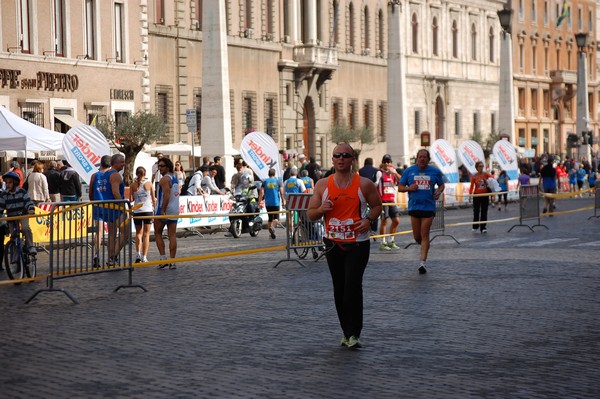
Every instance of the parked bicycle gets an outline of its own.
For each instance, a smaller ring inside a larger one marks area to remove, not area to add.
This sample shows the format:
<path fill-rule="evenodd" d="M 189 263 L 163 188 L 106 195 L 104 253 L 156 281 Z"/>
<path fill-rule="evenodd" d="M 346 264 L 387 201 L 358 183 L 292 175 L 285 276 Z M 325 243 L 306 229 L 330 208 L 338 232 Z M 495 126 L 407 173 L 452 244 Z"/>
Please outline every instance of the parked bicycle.
<path fill-rule="evenodd" d="M 313 259 L 318 259 L 320 255 L 319 252 L 323 252 L 325 249 L 323 242 L 324 226 L 322 221 L 310 222 L 306 216 L 306 212 L 294 212 L 295 214 L 299 214 L 299 217 L 294 216 L 294 226 L 291 241 L 293 245 L 293 250 L 300 259 L 304 259 L 308 254 L 309 250 L 311 251 Z"/>
<path fill-rule="evenodd" d="M 36 276 L 37 268 L 36 266 L 37 262 L 36 254 L 27 252 L 26 239 L 22 236 L 21 231 L 20 223 L 12 221 L 14 222 L 8 222 L 10 237 L 9 241 L 4 245 L 4 265 L 9 279 L 21 279 L 26 276 L 31 278 Z"/>

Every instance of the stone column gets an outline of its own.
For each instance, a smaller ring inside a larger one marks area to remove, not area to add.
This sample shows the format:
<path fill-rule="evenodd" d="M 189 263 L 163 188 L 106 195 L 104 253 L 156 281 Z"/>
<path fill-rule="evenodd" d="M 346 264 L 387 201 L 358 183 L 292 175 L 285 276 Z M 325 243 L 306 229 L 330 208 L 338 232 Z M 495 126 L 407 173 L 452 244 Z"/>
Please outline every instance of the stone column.
<path fill-rule="evenodd" d="M 230 100 L 230 93 L 225 7 L 224 1 L 204 1 L 202 10 L 203 16 L 202 81 L 202 132 L 201 141 L 202 155 L 212 158 L 218 155 L 222 157 L 222 164 L 225 168 L 227 182 L 234 173 L 232 151 L 232 138 Z"/>
<path fill-rule="evenodd" d="M 516 141 L 515 132 L 515 114 L 514 91 L 512 71 L 512 35 L 508 32 L 501 32 L 501 39 L 500 68 L 499 97 L 499 119 L 498 123 L 499 133 L 503 133 L 509 135 L 512 144 L 516 146 L 520 144 Z"/>
<path fill-rule="evenodd" d="M 394 160 L 403 164 L 409 164 L 411 155 L 408 139 L 409 134 L 406 113 L 406 94 L 405 61 L 402 51 L 401 45 L 402 41 L 401 32 L 401 18 L 400 5 L 392 2 L 388 7 L 388 24 L 389 28 L 388 39 L 388 55 L 387 59 L 388 65 L 388 91 L 387 96 L 388 100 L 387 109 L 387 152 L 392 155 Z"/>
<path fill-rule="evenodd" d="M 580 162 L 585 158 L 589 161 L 591 161 L 591 146 L 586 142 L 589 123 L 589 112 L 587 86 L 587 60 L 586 53 L 584 48 L 578 49 L 577 74 L 577 87 L 576 96 L 577 100 L 576 109 L 576 132 L 579 138 L 583 137 L 584 140 L 579 148 L 577 161 Z"/>
<path fill-rule="evenodd" d="M 307 19 L 307 21 L 302 21 L 306 28 L 307 32 L 307 44 L 316 44 L 317 40 L 317 25 L 316 23 L 317 19 L 317 15 L 316 0 L 300 0 L 302 1 L 306 1 L 306 11 L 305 16 Z"/>

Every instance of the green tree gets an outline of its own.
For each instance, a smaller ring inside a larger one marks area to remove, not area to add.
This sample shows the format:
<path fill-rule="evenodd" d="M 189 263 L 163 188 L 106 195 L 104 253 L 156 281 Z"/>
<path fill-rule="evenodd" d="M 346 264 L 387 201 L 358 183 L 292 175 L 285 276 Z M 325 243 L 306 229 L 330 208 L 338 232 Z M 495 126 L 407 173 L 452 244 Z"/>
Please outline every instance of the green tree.
<path fill-rule="evenodd" d="M 167 130 L 162 117 L 151 113 L 139 111 L 139 112 L 119 120 L 118 122 L 111 118 L 101 120 L 97 122 L 96 126 L 104 135 L 112 146 L 125 155 L 124 181 L 126 185 L 130 185 L 133 180 L 133 170 L 135 158 L 145 145 L 153 142 L 164 135 Z"/>
<path fill-rule="evenodd" d="M 493 147 L 498 140 L 500 140 L 500 135 L 497 131 L 493 131 L 484 138 L 482 134 L 478 131 L 473 133 L 470 137 L 471 140 L 475 141 L 480 144 L 484 153 L 485 159 L 489 159 L 490 154 L 492 153 Z"/>
<path fill-rule="evenodd" d="M 375 140 L 372 128 L 365 126 L 356 128 L 352 128 L 343 121 L 340 123 L 336 124 L 331 127 L 329 132 L 331 139 L 334 143 L 338 143 L 345 142 L 351 144 L 355 150 L 356 154 L 356 162 L 358 163 L 359 156 L 363 149 L 363 146 L 372 144 Z"/>

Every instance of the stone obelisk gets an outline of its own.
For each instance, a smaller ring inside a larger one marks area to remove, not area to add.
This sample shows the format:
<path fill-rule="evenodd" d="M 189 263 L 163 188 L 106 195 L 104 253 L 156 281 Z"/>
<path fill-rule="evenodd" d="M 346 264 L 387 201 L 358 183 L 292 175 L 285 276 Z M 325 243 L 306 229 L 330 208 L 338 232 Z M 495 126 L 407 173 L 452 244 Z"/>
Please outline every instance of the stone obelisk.
<path fill-rule="evenodd" d="M 217 155 L 222 157 L 222 164 L 225 168 L 227 182 L 234 173 L 232 153 L 232 137 L 230 99 L 227 36 L 225 6 L 225 1 L 204 1 L 202 10 L 203 26 L 202 69 L 202 128 L 201 143 L 202 155 L 212 158 Z"/>
<path fill-rule="evenodd" d="M 408 140 L 408 127 L 406 115 L 406 92 L 405 63 L 401 45 L 401 18 L 400 5 L 393 2 L 388 2 L 388 24 L 389 28 L 388 43 L 388 55 L 387 59 L 388 65 L 388 91 L 387 96 L 388 100 L 387 119 L 387 145 L 388 153 L 391 154 L 394 160 L 403 164 L 409 164 L 411 155 Z"/>

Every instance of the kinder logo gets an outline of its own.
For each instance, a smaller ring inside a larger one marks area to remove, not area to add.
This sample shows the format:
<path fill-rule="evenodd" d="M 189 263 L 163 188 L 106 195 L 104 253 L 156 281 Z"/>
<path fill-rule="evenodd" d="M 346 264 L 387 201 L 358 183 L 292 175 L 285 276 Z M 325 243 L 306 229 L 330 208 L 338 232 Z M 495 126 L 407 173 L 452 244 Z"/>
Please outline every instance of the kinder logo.
<path fill-rule="evenodd" d="M 454 162 L 446 153 L 440 146 L 436 150 L 435 155 L 436 157 L 443 166 L 451 166 L 455 163 Z"/>
<path fill-rule="evenodd" d="M 265 167 L 272 168 L 278 163 L 269 156 L 269 155 L 264 152 L 262 146 L 252 140 L 248 141 L 248 145 L 252 151 L 248 151 L 249 156 L 251 157 L 259 169 L 264 169 Z"/>
<path fill-rule="evenodd" d="M 500 146 L 499 145 L 498 151 L 499 149 L 499 154 L 504 162 L 504 163 L 509 164 L 513 163 L 514 161 L 510 155 L 509 155 L 504 147 Z"/>
<path fill-rule="evenodd" d="M 75 134 L 73 136 L 73 142 L 75 145 L 71 151 L 82 166 L 86 172 L 90 172 L 96 164 L 100 163 L 100 156 L 93 151 L 88 142 L 84 141 L 79 135 Z"/>
<path fill-rule="evenodd" d="M 187 212 L 192 213 L 200 213 L 204 212 L 204 204 L 200 202 L 193 201 L 189 201 L 187 205 Z"/>
<path fill-rule="evenodd" d="M 477 157 L 470 148 L 464 146 L 463 151 L 464 160 L 468 162 L 470 166 L 472 166 L 476 163 L 478 159 Z"/>

